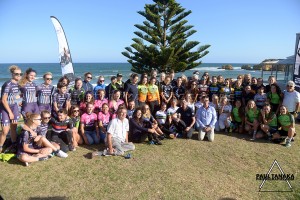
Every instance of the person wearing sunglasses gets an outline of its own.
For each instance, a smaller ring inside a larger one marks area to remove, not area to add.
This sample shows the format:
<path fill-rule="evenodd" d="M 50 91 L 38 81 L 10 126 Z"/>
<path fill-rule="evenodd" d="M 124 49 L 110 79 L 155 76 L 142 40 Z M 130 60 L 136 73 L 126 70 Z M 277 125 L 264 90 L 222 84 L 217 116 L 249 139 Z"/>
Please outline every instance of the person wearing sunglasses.
<path fill-rule="evenodd" d="M 51 112 L 52 98 L 53 95 L 55 91 L 55 87 L 51 84 L 53 79 L 52 73 L 51 72 L 47 72 L 43 75 L 44 81 L 45 82 L 37 86 L 37 101 L 39 108 L 40 111 L 46 110 L 50 112 Z"/>
<path fill-rule="evenodd" d="M 87 71 L 84 75 L 84 79 L 82 85 L 82 86 L 85 91 L 86 92 L 90 91 L 91 93 L 93 90 L 93 85 L 90 83 L 92 79 L 92 73 L 88 72 Z"/>
<path fill-rule="evenodd" d="M 21 95 L 23 98 L 21 109 L 21 113 L 24 119 L 26 120 L 26 114 L 27 112 L 34 113 L 40 113 L 40 111 L 37 102 L 37 97 L 36 99 L 37 93 L 37 86 L 33 81 L 35 80 L 36 72 L 36 71 L 31 68 L 28 68 L 23 76 L 19 82 L 20 92 L 21 90 Z"/>
<path fill-rule="evenodd" d="M 32 131 L 25 130 L 23 129 L 19 138 L 18 144 L 18 148 L 17 157 L 20 161 L 25 163 L 26 167 L 30 163 L 47 160 L 51 153 L 53 153 L 58 156 L 61 157 L 66 158 L 68 155 L 60 150 L 60 149 L 56 147 L 44 137 L 40 135 L 34 135 L 30 132 Z M 40 115 L 38 114 L 34 114 L 27 112 L 26 115 L 27 120 L 25 124 L 27 128 L 31 129 L 32 130 L 36 130 L 38 126 L 40 126 L 42 120 Z"/>
<path fill-rule="evenodd" d="M 100 89 L 104 89 L 105 91 L 106 85 L 104 83 L 105 81 L 104 76 L 99 76 L 97 83 L 98 84 L 94 87 L 93 94 L 94 92 L 94 97 L 98 96 L 97 95 L 97 91 Z"/>
<path fill-rule="evenodd" d="M 286 89 L 283 93 L 283 100 L 282 105 L 284 105 L 287 109 L 287 111 L 293 115 L 294 115 L 295 118 L 297 118 L 300 104 L 300 94 L 295 89 L 295 83 L 292 81 L 288 81 L 286 88 Z"/>
<path fill-rule="evenodd" d="M 0 154 L 2 151 L 4 142 L 8 133 L 10 130 L 12 144 L 13 143 L 15 147 L 16 145 L 16 141 L 17 137 L 16 133 L 17 123 L 19 119 L 19 110 L 18 105 L 16 100 L 20 99 L 18 81 L 21 79 L 22 75 L 21 70 L 18 66 L 14 65 L 13 65 L 9 67 L 9 69 L 11 73 L 11 79 L 3 84 L 1 90 L 1 97 L 0 108 L 1 120 L 2 132 L 0 135 Z"/>

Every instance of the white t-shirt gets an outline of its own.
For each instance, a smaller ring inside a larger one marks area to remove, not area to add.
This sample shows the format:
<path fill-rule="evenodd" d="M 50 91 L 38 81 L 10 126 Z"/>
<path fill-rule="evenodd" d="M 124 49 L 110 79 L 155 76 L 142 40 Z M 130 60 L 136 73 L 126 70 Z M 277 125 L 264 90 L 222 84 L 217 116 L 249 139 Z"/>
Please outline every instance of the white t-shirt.
<path fill-rule="evenodd" d="M 287 108 L 288 112 L 293 112 L 297 110 L 295 110 L 296 108 L 296 103 L 299 103 L 300 101 L 300 96 L 299 92 L 295 91 L 291 92 L 285 91 L 283 92 L 284 94 L 283 102 L 282 104 Z"/>
<path fill-rule="evenodd" d="M 122 122 L 120 119 L 116 118 L 110 121 L 112 122 L 109 123 L 107 132 L 111 134 L 112 134 L 112 138 L 115 138 L 121 141 L 121 142 L 125 142 L 126 140 L 126 136 L 129 130 L 129 123 L 127 118 L 125 118 Z"/>
<path fill-rule="evenodd" d="M 175 106 L 175 108 L 171 107 L 167 109 L 167 113 L 174 114 L 177 110 L 179 107 Z"/>
<path fill-rule="evenodd" d="M 232 106 L 230 104 L 226 104 L 228 105 L 225 105 L 223 109 L 223 113 L 220 113 L 219 117 L 220 121 L 221 119 L 223 120 L 227 119 L 230 114 L 232 110 Z M 219 111 L 221 110 L 222 106 L 220 103 L 218 107 Z"/>

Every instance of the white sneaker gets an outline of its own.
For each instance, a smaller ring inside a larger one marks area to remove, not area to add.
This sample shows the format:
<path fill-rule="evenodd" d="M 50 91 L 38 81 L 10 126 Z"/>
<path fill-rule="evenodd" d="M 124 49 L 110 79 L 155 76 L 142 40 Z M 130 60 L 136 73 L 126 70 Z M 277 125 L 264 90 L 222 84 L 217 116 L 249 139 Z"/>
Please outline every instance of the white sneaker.
<path fill-rule="evenodd" d="M 68 156 L 69 155 L 61 150 L 60 149 L 56 155 L 57 156 L 63 158 L 67 158 Z"/>

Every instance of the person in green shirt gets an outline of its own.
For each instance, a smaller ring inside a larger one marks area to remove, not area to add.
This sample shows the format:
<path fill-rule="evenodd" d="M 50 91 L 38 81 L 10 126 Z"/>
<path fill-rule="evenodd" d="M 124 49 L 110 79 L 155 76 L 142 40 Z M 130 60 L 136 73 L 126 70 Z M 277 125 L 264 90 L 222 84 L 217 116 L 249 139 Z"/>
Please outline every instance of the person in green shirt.
<path fill-rule="evenodd" d="M 231 114 L 232 122 L 234 127 L 234 131 L 239 133 L 243 133 L 244 129 L 245 120 L 244 113 L 244 108 L 240 99 L 239 99 L 235 101 L 235 106 L 232 111 Z"/>
<path fill-rule="evenodd" d="M 266 104 L 262 107 L 264 108 L 261 110 L 261 123 L 260 127 L 262 131 L 262 132 L 257 133 L 256 138 L 262 138 L 266 136 L 267 136 L 269 140 L 272 140 L 272 135 L 277 132 L 277 118 L 276 114 L 272 111 L 271 110 L 271 106 L 270 104 Z"/>
<path fill-rule="evenodd" d="M 253 136 L 251 140 L 255 140 L 256 138 L 257 129 L 258 129 L 260 123 L 259 122 L 259 116 L 260 112 L 258 108 L 257 108 L 255 103 L 254 100 L 249 100 L 247 104 L 246 110 L 245 123 L 245 131 L 249 131 L 247 132 L 251 135 L 253 130 Z"/>
<path fill-rule="evenodd" d="M 271 107 L 272 111 L 276 113 L 277 115 L 279 112 L 279 106 L 282 102 L 282 95 L 280 91 L 280 89 L 278 89 L 279 86 L 275 84 L 272 84 L 270 87 L 270 92 L 267 93 L 267 97 L 268 101 L 271 105 Z"/>
<path fill-rule="evenodd" d="M 278 119 L 278 123 L 280 128 L 279 133 L 275 133 L 273 136 L 274 139 L 278 139 L 282 137 L 283 136 L 287 136 L 285 145 L 286 147 L 290 147 L 291 145 L 291 141 L 295 134 L 295 120 L 293 115 L 288 112 L 286 107 L 282 105 L 279 109 L 280 113 Z"/>

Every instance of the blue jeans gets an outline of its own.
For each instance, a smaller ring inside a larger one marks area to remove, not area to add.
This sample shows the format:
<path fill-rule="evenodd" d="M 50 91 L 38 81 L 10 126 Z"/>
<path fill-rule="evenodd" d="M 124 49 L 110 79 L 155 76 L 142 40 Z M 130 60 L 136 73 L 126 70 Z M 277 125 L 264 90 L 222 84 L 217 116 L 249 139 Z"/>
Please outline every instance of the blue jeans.
<path fill-rule="evenodd" d="M 100 140 L 101 139 L 97 137 L 96 131 L 85 131 L 85 134 L 87 138 L 88 142 L 90 145 L 93 144 L 99 144 Z"/>

